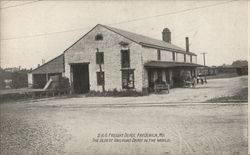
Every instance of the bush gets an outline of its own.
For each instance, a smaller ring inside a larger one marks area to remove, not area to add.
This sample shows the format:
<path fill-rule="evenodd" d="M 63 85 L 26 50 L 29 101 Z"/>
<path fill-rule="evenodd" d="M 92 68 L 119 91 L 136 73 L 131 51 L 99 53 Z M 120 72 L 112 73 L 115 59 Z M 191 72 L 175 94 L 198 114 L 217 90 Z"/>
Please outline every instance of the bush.
<path fill-rule="evenodd" d="M 143 96 L 142 92 L 138 92 L 134 90 L 131 90 L 119 91 L 116 89 L 111 90 L 113 91 L 109 90 L 104 92 L 96 91 L 91 91 L 85 95 L 88 97 L 94 97 L 98 96 L 99 97 L 107 97 L 111 96 L 116 97 L 130 97 L 128 96 L 132 97 L 132 96 L 134 97 Z"/>
<path fill-rule="evenodd" d="M 28 78 L 27 73 L 23 72 L 13 72 L 11 75 L 11 79 L 13 80 L 12 84 L 12 88 L 21 88 L 28 87 Z"/>

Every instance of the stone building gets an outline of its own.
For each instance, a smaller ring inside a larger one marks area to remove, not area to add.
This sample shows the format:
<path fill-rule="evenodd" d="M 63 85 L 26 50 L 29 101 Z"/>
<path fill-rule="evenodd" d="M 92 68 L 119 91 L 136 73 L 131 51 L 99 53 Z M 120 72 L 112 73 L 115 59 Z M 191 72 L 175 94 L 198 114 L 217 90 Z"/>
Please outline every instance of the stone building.
<path fill-rule="evenodd" d="M 132 89 L 138 91 L 147 91 L 153 84 L 156 79 L 160 79 L 168 83 L 173 87 L 177 87 L 180 86 L 182 74 L 188 72 L 193 76 L 195 76 L 196 72 L 195 70 L 197 66 L 197 55 L 189 51 L 189 42 L 187 37 L 186 40 L 186 49 L 183 49 L 171 43 L 171 33 L 169 29 L 165 28 L 162 33 L 162 40 L 158 40 L 148 37 L 108 26 L 98 24 L 76 42 L 64 51 L 63 58 L 63 71 L 62 75 L 69 78 L 73 92 L 78 93 L 85 93 L 91 90 L 101 91 L 104 82 L 105 90 L 116 90 L 120 91 L 128 89 Z M 34 71 L 32 71 L 29 77 L 32 78 Z M 39 68 L 43 68 L 46 64 Z"/>

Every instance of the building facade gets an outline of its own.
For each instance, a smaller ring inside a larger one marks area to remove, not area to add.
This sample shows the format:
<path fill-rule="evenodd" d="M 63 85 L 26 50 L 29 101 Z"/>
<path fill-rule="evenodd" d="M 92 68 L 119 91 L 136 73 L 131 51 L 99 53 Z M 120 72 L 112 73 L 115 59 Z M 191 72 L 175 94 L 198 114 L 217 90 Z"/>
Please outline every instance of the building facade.
<path fill-rule="evenodd" d="M 188 38 L 186 38 L 186 50 L 172 44 L 171 43 L 171 32 L 166 27 L 162 33 L 162 40 L 157 40 L 152 38 L 137 34 L 107 26 L 98 24 L 71 46 L 64 51 L 63 62 L 64 63 L 63 76 L 68 77 L 70 81 L 73 92 L 78 93 L 85 93 L 91 90 L 98 91 L 103 91 L 103 84 L 106 90 L 113 90 L 115 89 L 119 91 L 130 89 L 138 91 L 147 91 L 152 85 L 158 79 L 168 83 L 173 87 L 178 87 L 181 82 L 180 77 L 187 72 L 193 76 L 196 74 L 195 69 L 197 66 L 197 58 L 196 54 L 189 51 Z"/>

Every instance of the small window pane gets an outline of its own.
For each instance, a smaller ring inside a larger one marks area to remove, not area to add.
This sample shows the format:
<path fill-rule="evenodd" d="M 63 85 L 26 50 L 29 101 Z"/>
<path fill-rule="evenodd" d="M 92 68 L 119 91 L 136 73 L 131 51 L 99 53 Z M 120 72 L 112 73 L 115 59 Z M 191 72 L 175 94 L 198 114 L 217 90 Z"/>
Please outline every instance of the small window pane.
<path fill-rule="evenodd" d="M 100 34 L 99 34 L 95 36 L 95 40 L 98 41 L 99 40 L 103 40 L 103 36 Z"/>
<path fill-rule="evenodd" d="M 104 64 L 104 52 L 96 52 L 96 64 Z"/>
<path fill-rule="evenodd" d="M 105 80 L 104 73 L 105 72 L 97 72 L 97 85 L 103 85 L 104 83 L 104 78 Z"/>
<path fill-rule="evenodd" d="M 130 66 L 130 55 L 129 50 L 122 50 L 121 53 L 121 67 L 124 68 L 129 68 Z"/>
<path fill-rule="evenodd" d="M 122 73 L 122 88 L 125 89 L 129 89 L 134 88 L 134 70 L 123 70 Z"/>

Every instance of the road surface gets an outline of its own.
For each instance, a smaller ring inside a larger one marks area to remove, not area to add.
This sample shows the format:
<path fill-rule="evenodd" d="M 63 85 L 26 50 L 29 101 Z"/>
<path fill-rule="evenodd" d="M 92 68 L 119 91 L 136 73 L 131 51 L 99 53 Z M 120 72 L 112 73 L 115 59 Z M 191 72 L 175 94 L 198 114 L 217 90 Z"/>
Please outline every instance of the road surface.
<path fill-rule="evenodd" d="M 0 154 L 7 155 L 52 154 L 50 155 L 61 154 L 112 155 L 181 155 L 185 154 L 190 155 L 243 155 L 247 154 L 247 103 L 232 103 L 228 104 L 224 103 L 199 103 L 199 101 L 205 99 L 204 95 L 211 93 L 220 96 L 221 94 L 230 95 L 229 89 L 234 90 L 246 86 L 244 82 L 245 77 L 231 79 L 227 87 L 224 82 L 215 80 L 206 85 L 207 88 L 193 89 L 178 89 L 172 90 L 169 95 L 164 94 L 135 98 L 72 98 L 40 101 L 34 102 L 28 101 L 24 102 L 6 103 L 0 104 Z M 191 102 L 189 97 L 197 95 L 204 96 L 195 102 Z M 175 93 L 178 94 L 181 92 L 190 92 L 187 94 L 170 96 Z M 234 89 L 230 88 L 233 84 L 236 85 Z M 185 99 L 185 102 L 176 102 Z"/>

